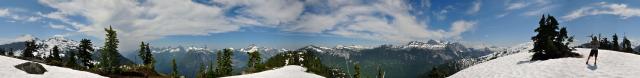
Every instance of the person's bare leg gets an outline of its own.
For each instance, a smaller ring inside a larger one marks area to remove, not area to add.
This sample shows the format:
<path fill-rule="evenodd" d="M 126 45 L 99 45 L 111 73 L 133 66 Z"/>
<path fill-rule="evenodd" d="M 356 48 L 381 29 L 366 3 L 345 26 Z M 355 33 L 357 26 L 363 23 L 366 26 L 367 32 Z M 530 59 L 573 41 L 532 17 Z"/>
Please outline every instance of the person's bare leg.
<path fill-rule="evenodd" d="M 591 56 L 588 56 L 588 59 L 586 60 L 586 64 L 588 64 L 588 62 Z"/>

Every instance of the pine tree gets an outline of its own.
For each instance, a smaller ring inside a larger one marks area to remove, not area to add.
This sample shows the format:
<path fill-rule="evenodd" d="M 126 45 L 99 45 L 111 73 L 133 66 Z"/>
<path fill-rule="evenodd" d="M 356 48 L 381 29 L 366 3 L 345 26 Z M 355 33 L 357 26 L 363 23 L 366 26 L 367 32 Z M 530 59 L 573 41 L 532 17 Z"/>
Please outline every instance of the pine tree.
<path fill-rule="evenodd" d="M 228 76 L 232 75 L 232 63 L 231 58 L 233 51 L 230 49 L 223 49 L 223 52 L 218 52 L 218 54 L 222 54 L 223 55 L 218 55 L 219 59 L 218 60 L 218 65 L 216 71 L 218 73 L 217 76 Z"/>
<path fill-rule="evenodd" d="M 14 52 L 13 48 L 9 48 L 11 49 L 7 52 L 7 56 L 13 57 L 14 56 Z"/>
<path fill-rule="evenodd" d="M 50 59 L 56 61 L 60 61 L 61 57 L 60 59 L 60 51 L 58 47 L 59 46 L 54 46 L 52 52 L 53 53 L 49 55 L 51 56 Z"/>
<path fill-rule="evenodd" d="M 206 78 L 206 70 L 204 69 L 206 69 L 205 65 L 201 63 L 196 75 L 196 78 Z"/>
<path fill-rule="evenodd" d="M 68 58 L 66 63 L 65 66 L 67 67 L 74 68 L 74 69 L 78 67 L 78 64 L 76 62 L 76 54 L 73 52 L 68 52 L 66 56 Z"/>
<path fill-rule="evenodd" d="M 622 51 L 625 52 L 632 53 L 633 51 L 631 44 L 631 42 L 629 41 L 627 37 L 624 37 L 622 44 Z"/>
<path fill-rule="evenodd" d="M 557 21 L 554 17 L 549 15 L 545 18 L 544 14 L 539 22 L 539 27 L 533 31 L 539 33 L 531 38 L 534 43 L 534 48 L 529 51 L 534 52 L 533 56 L 531 60 L 544 60 L 553 58 L 568 57 L 574 56 L 578 56 L 580 55 L 576 53 L 572 53 L 570 48 L 569 48 L 567 44 L 569 44 L 571 40 L 567 40 L 565 39 L 570 38 L 567 33 L 566 27 L 558 28 L 559 23 Z"/>
<path fill-rule="evenodd" d="M 93 49 L 92 44 L 90 40 L 88 39 L 82 39 L 80 42 L 79 46 L 77 48 L 78 54 L 78 58 L 79 58 L 81 63 L 84 67 L 85 68 L 93 68 L 94 66 L 92 62 L 91 64 L 92 56 L 91 52 L 95 51 L 94 50 L 94 47 Z"/>
<path fill-rule="evenodd" d="M 120 55 L 117 50 L 119 41 L 118 42 L 116 30 L 115 32 L 112 27 L 107 28 L 109 29 L 105 28 L 106 34 L 105 43 L 101 50 L 102 57 L 100 63 L 104 70 L 111 73 L 119 72 L 120 71 L 118 63 L 119 64 L 119 58 L 117 58 L 117 55 Z"/>
<path fill-rule="evenodd" d="M 30 40 L 26 41 L 25 45 L 25 49 L 23 50 L 22 57 L 28 59 L 32 58 L 35 56 L 31 53 L 35 52 L 37 47 L 36 48 L 35 40 Z"/>
<path fill-rule="evenodd" d="M 151 53 L 151 49 L 150 51 L 148 42 L 146 45 L 144 42 L 141 42 L 139 54 L 140 58 L 142 58 L 144 66 L 149 68 L 153 68 L 154 64 L 153 63 L 155 62 L 152 54 Z"/>
<path fill-rule="evenodd" d="M 612 37 L 613 40 L 611 41 L 613 41 L 611 47 L 612 45 L 611 50 L 617 51 L 620 51 L 620 46 L 618 41 L 618 37 L 617 34 L 614 34 Z"/>
<path fill-rule="evenodd" d="M 254 73 L 262 70 L 259 69 L 262 67 L 259 67 L 261 63 L 262 59 L 261 60 L 260 53 L 257 51 L 253 52 L 249 52 L 247 53 L 249 56 L 249 60 L 247 66 L 249 68 L 245 69 L 248 70 L 245 72 L 250 73 Z"/>
<path fill-rule="evenodd" d="M 177 65 L 175 59 L 175 57 L 172 61 L 172 65 L 171 63 L 172 67 L 172 73 L 171 74 L 172 78 L 179 78 L 180 77 L 178 72 Z"/>
<path fill-rule="evenodd" d="M 377 78 L 384 78 L 385 73 L 383 69 L 378 66 L 378 73 Z"/>
<path fill-rule="evenodd" d="M 0 55 L 6 55 L 6 52 L 4 48 L 0 48 Z"/>
<path fill-rule="evenodd" d="M 353 78 L 361 78 L 360 75 L 360 65 L 359 64 L 355 64 L 354 67 L 355 75 L 354 73 Z"/>

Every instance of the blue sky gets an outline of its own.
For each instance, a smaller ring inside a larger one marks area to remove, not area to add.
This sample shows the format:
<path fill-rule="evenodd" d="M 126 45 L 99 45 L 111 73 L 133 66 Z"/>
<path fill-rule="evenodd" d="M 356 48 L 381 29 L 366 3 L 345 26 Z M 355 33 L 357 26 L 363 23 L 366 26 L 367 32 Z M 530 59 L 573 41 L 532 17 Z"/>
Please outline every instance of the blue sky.
<path fill-rule="evenodd" d="M 31 37 L 44 38 L 55 36 L 63 36 L 70 39 L 78 40 L 84 38 L 92 39 L 94 44 L 101 45 L 104 34 L 103 28 L 112 26 L 117 29 L 123 50 L 134 50 L 140 41 L 147 41 L 158 47 L 175 46 L 206 46 L 212 48 L 243 47 L 253 44 L 260 46 L 276 48 L 297 48 L 308 45 L 332 46 L 339 45 L 357 45 L 374 46 L 384 44 L 403 44 L 409 41 L 426 41 L 431 39 L 462 42 L 469 45 L 484 45 L 509 46 L 530 41 L 530 37 L 534 35 L 533 29 L 537 27 L 537 23 L 542 14 L 551 14 L 560 20 L 560 25 L 568 28 L 569 34 L 575 35 L 579 43 L 584 43 L 587 35 L 599 33 L 608 36 L 614 33 L 628 37 L 634 41 L 640 38 L 638 31 L 640 22 L 640 1 L 632 0 L 609 1 L 583 0 L 303 0 L 182 0 L 7 0 L 0 3 L 0 43 L 4 43 L 23 40 Z"/>

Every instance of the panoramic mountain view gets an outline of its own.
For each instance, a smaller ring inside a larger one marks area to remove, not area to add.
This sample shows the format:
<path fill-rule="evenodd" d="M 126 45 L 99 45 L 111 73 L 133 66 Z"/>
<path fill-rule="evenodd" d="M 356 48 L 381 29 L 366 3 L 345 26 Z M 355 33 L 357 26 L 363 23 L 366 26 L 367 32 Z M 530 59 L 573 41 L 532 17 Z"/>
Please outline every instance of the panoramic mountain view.
<path fill-rule="evenodd" d="M 631 0 L 438 0 L 2 0 L 0 4 L 0 78 L 636 78 L 640 77 L 640 20 L 640 1 Z"/>

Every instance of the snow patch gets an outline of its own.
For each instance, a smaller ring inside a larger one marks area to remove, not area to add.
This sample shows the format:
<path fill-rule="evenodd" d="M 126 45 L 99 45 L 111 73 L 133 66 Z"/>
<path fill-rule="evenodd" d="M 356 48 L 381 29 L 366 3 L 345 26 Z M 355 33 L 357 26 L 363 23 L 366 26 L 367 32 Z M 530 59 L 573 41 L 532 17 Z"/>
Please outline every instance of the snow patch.
<path fill-rule="evenodd" d="M 607 50 L 599 50 L 599 53 L 597 65 L 593 64 L 593 57 L 588 64 L 585 64 L 590 49 L 582 48 L 578 48 L 575 52 L 584 56 L 584 58 L 565 58 L 553 59 L 542 61 L 529 61 L 533 53 L 529 52 L 522 52 L 506 56 L 475 65 L 454 74 L 449 78 L 633 78 L 640 77 L 640 62 L 640 55 Z"/>
<path fill-rule="evenodd" d="M 305 72 L 307 69 L 301 66 L 293 65 L 289 65 L 283 67 L 271 70 L 256 73 L 241 75 L 236 76 L 222 77 L 223 78 L 326 78 L 312 73 Z"/>
<path fill-rule="evenodd" d="M 22 60 L 8 57 L 4 56 L 0 56 L 0 78 L 108 78 L 106 77 L 100 76 L 100 75 L 83 71 L 79 71 L 67 68 L 64 68 L 55 66 L 51 66 L 43 64 L 42 63 L 43 67 L 48 71 L 43 74 L 29 74 L 25 72 L 14 67 L 14 66 L 22 63 L 29 62 L 29 61 Z"/>

